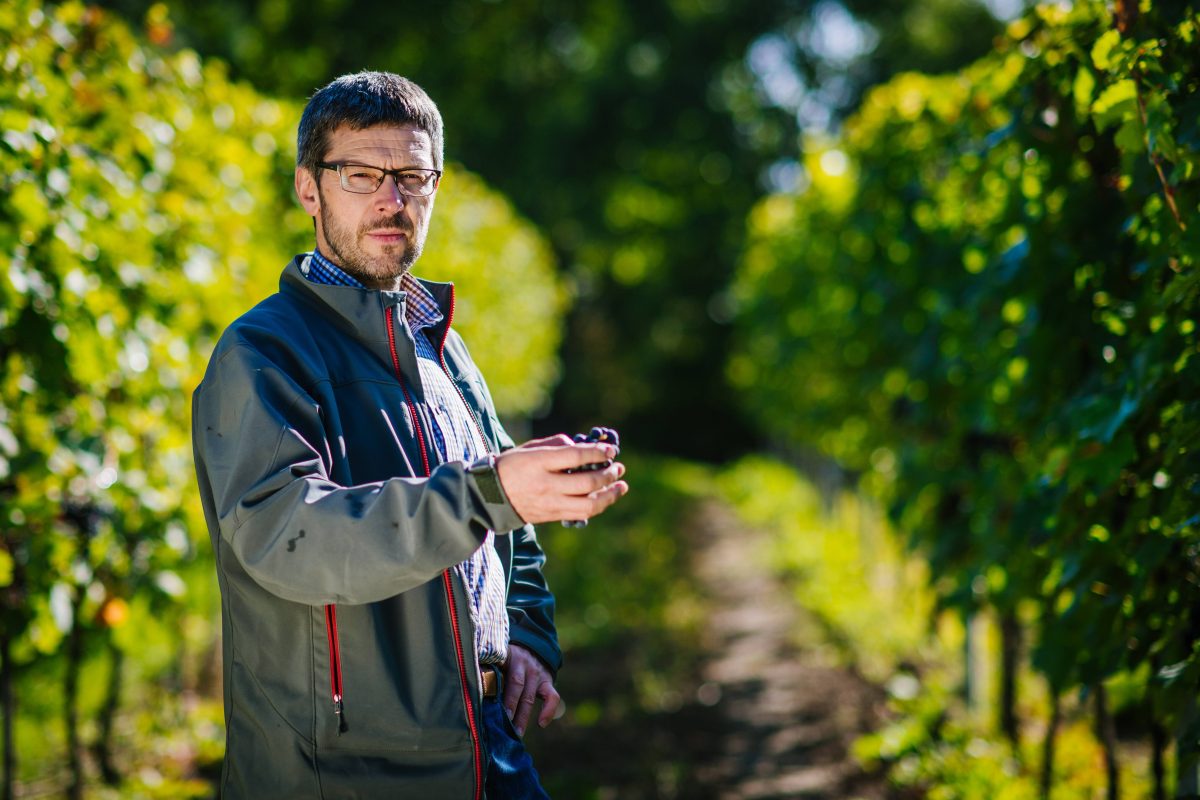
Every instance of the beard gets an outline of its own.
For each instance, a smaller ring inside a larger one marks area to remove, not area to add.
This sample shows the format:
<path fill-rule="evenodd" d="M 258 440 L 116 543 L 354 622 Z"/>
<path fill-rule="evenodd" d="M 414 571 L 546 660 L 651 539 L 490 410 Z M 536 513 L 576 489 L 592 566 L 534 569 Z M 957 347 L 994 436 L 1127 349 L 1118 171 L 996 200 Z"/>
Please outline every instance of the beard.
<path fill-rule="evenodd" d="M 345 272 L 371 288 L 384 287 L 410 270 L 421 254 L 424 242 L 401 213 L 360 226 L 356 231 L 342 225 L 330 213 L 322 195 L 321 200 L 320 217 L 325 239 L 331 252 L 327 256 L 333 259 Z M 403 231 L 405 235 L 404 243 L 386 246 L 380 255 L 371 255 L 364 251 L 360 244 L 370 231 L 385 228 Z"/>

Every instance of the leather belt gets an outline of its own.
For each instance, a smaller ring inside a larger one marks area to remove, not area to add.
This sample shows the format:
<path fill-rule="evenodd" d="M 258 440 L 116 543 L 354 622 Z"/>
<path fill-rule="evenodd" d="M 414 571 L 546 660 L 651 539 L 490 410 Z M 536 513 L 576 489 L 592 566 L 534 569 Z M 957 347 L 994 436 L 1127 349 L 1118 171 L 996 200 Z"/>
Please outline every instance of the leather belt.
<path fill-rule="evenodd" d="M 482 696 L 486 699 L 495 699 L 498 695 L 498 688 L 499 682 L 496 667 L 492 665 L 484 665 L 481 670 L 481 678 Z"/>

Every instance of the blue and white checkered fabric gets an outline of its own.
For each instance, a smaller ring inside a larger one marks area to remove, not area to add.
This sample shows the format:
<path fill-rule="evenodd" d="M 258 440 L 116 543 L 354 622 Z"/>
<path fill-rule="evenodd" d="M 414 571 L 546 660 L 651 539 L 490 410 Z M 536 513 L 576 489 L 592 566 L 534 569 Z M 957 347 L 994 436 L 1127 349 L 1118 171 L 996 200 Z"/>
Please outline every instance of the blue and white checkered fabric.
<path fill-rule="evenodd" d="M 443 462 L 460 461 L 471 463 L 489 452 L 470 410 L 442 367 L 440 358 L 429 338 L 423 331 L 441 321 L 442 315 L 433 296 L 407 271 L 401 279 L 402 290 L 407 294 L 405 320 L 416 343 L 416 354 L 425 397 L 424 408 L 418 408 L 418 417 L 431 420 L 431 431 L 438 454 Z M 494 532 L 489 531 L 483 546 L 455 568 L 469 590 L 470 606 L 475 629 L 475 642 L 481 664 L 499 664 L 506 658 L 509 630 L 503 569 L 494 546 Z M 366 289 L 364 285 L 314 250 L 305 275 L 312 282 Z"/>

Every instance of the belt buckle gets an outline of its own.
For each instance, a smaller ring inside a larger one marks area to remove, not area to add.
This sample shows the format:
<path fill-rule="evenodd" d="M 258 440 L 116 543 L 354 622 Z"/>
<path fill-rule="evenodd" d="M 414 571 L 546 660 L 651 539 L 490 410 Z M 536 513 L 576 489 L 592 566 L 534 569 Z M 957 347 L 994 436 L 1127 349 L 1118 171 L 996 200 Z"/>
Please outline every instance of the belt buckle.
<path fill-rule="evenodd" d="M 481 666 L 481 690 L 483 698 L 488 699 L 496 698 L 498 694 L 498 674 L 495 666 L 490 664 Z"/>

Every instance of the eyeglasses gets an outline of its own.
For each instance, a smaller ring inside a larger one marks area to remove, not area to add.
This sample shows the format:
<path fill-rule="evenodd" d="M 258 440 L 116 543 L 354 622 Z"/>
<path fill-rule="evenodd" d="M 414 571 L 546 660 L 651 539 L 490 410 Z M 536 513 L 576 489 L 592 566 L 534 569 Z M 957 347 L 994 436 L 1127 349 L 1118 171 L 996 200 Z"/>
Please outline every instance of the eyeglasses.
<path fill-rule="evenodd" d="M 400 192 L 406 195 L 420 197 L 431 196 L 436 189 L 442 174 L 442 170 L 418 168 L 409 168 L 390 170 L 364 165 L 318 162 L 317 167 L 337 172 L 343 189 L 348 192 L 359 194 L 371 194 L 378 190 L 388 175 L 393 176 Z"/>

